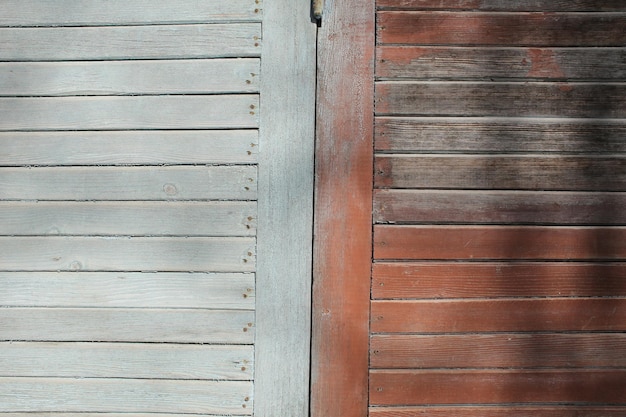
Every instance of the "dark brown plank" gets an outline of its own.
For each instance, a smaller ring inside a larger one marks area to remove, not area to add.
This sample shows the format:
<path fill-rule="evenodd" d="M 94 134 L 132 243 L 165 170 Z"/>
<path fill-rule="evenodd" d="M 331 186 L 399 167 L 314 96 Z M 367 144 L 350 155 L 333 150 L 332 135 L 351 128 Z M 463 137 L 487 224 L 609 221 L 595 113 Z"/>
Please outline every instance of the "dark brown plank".
<path fill-rule="evenodd" d="M 626 41 L 626 13 L 503 13 L 465 12 L 440 12 L 382 11 L 378 13 L 377 42 L 381 44 L 463 45 L 536 46 L 623 46 Z"/>
<path fill-rule="evenodd" d="M 371 314 L 371 332 L 376 333 L 443 333 L 476 332 L 599 331 L 626 331 L 626 298 L 608 298 L 538 299 L 531 299 L 448 300 L 386 301 L 372 301 Z"/>
<path fill-rule="evenodd" d="M 623 80 L 626 76 L 626 51 L 623 47 L 617 48 L 530 48 L 456 47 L 396 47 L 389 46 L 377 48 L 376 76 L 385 79 L 478 79 L 488 80 L 501 79 L 513 79 L 574 80 L 578 79 L 591 80 Z"/>
<path fill-rule="evenodd" d="M 467 259 L 478 260 L 482 259 L 557 260 L 619 260 L 626 259 L 626 227 L 566 227 L 512 226 L 381 226 L 374 227 L 374 258 L 378 260 L 390 260 L 411 259 L 420 260 Z"/>
<path fill-rule="evenodd" d="M 521 152 L 543 152 L 593 153 L 598 152 L 614 153 L 626 153 L 626 123 L 622 120 L 553 119 L 547 120 L 528 119 L 450 118 L 435 117 L 421 118 L 398 118 L 376 117 L 375 144 L 377 151 L 469 153 L 481 152 L 496 153 Z"/>
<path fill-rule="evenodd" d="M 624 390 L 626 386 L 626 370 L 527 371 L 483 370 L 472 370 L 464 371 L 371 371 L 370 376 L 370 395 L 371 405 L 477 404 L 526 403 L 576 403 L 581 405 L 602 404 L 625 405 L 626 401 Z"/>
<path fill-rule="evenodd" d="M 372 299 L 431 298 L 515 297 L 597 297 L 626 296 L 626 263 L 579 263 L 559 262 L 525 263 L 433 262 L 395 263 L 374 263 L 372 275 Z"/>
<path fill-rule="evenodd" d="M 626 11 L 626 6 L 622 0 L 377 0 L 377 8 L 383 8 L 425 10 L 471 10 L 494 11 L 538 11 L 542 12 L 557 11 L 577 11 L 582 12 L 586 11 L 590 12 L 597 11 Z"/>
<path fill-rule="evenodd" d="M 493 83 L 489 82 L 379 82 L 376 87 L 376 115 L 416 116 L 487 116 L 504 117 L 510 116 L 537 117 L 558 117 L 621 118 L 626 117 L 626 84 L 613 84 L 514 82 Z"/>
<path fill-rule="evenodd" d="M 370 367 L 374 369 L 389 368 L 525 368 L 549 368 L 626 367 L 626 334 L 514 334 L 457 335 L 377 335 L 372 337 L 370 348 Z"/>
<path fill-rule="evenodd" d="M 472 155 L 378 155 L 375 161 L 375 187 L 380 188 L 398 188 L 489 189 L 544 190 L 575 191 L 623 191 L 626 187 L 626 156 L 569 156 L 547 155 L 543 156 L 527 155 L 516 156 L 512 155 L 477 156 Z"/>
<path fill-rule="evenodd" d="M 559 192 L 539 191 L 494 191 L 436 190 L 385 190 L 375 190 L 374 199 L 374 223 L 437 223 L 530 224 L 597 225 L 626 225 L 626 193 Z"/>
<path fill-rule="evenodd" d="M 369 417 L 448 417 L 452 416 L 457 417 L 623 417 L 626 413 L 626 407 L 608 407 L 596 406 L 594 407 L 575 405 L 573 406 L 507 406 L 501 407 L 491 406 L 487 407 L 473 406 L 433 406 L 411 407 L 371 407 L 369 411 Z"/>

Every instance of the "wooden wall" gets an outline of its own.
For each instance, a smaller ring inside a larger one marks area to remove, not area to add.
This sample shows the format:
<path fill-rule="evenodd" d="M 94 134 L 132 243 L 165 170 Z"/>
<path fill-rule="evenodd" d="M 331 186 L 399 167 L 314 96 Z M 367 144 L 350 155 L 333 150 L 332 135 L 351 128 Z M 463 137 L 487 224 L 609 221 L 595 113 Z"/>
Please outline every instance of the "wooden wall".
<path fill-rule="evenodd" d="M 37 416 L 52 413 L 94 415 L 142 414 L 251 415 L 254 365 L 255 251 L 261 12 L 260 0 L 199 1 L 69 1 L 11 0 L 0 3 L 0 306 L 0 414 Z"/>
<path fill-rule="evenodd" d="M 626 139 L 626 6 L 620 1 L 480 1 L 378 0 L 377 24 L 374 223 L 374 260 L 371 292 L 370 411 L 371 417 L 446 416 L 617 416 L 626 414 Z"/>

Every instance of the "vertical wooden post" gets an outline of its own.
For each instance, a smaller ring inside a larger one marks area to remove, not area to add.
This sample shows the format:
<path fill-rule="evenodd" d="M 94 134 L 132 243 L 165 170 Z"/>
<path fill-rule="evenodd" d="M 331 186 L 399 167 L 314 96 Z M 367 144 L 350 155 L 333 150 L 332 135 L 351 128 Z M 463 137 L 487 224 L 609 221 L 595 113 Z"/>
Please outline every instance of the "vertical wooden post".
<path fill-rule="evenodd" d="M 374 86 L 373 72 L 375 39 L 374 31 L 375 5 L 373 0 L 327 0 L 322 25 L 318 32 L 318 83 L 316 169 L 312 358 L 312 417 L 362 417 L 367 415 L 368 395 L 368 353 L 369 307 L 372 231 L 373 100 Z"/>

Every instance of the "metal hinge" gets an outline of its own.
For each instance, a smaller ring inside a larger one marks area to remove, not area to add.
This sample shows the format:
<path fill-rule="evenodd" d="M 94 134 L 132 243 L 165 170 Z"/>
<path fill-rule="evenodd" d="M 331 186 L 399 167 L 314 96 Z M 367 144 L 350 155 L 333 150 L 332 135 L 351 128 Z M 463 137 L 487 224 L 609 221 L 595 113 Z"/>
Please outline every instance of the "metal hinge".
<path fill-rule="evenodd" d="M 321 21 L 323 13 L 324 4 L 324 0 L 312 0 L 312 12 L 313 16 L 318 22 Z"/>

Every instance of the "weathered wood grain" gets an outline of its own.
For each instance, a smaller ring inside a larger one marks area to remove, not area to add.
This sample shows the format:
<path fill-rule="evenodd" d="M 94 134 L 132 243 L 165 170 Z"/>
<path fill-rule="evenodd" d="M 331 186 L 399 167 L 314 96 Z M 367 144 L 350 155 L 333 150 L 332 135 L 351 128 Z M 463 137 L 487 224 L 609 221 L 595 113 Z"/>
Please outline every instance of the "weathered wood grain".
<path fill-rule="evenodd" d="M 509 417 L 513 415 L 517 417 L 622 417 L 626 411 L 626 407 L 600 406 L 562 405 L 558 406 L 490 406 L 486 407 L 476 406 L 432 406 L 410 407 L 370 407 L 369 412 L 369 417 L 448 417 L 452 415 L 459 417 L 492 417 Z"/>
<path fill-rule="evenodd" d="M 35 167 L 0 168 L 0 198 L 6 200 L 213 200 L 217 199 L 240 200 L 256 200 L 256 166 L 206 166 L 186 167 L 178 166 L 174 167 Z"/>
<path fill-rule="evenodd" d="M 521 46 L 623 46 L 626 41 L 626 14 L 620 13 L 524 13 L 445 12 L 379 11 L 377 15 L 377 43 L 382 44 L 466 45 Z"/>
<path fill-rule="evenodd" d="M 375 162 L 375 186 L 381 188 L 433 188 L 456 189 L 500 189 L 580 191 L 623 191 L 626 187 L 626 155 L 609 156 L 587 155 L 573 156 L 549 155 L 494 155 L 486 156 L 464 155 L 378 155 Z"/>
<path fill-rule="evenodd" d="M 252 202 L 129 202 L 12 202 L 0 201 L 0 235 L 92 235 L 103 236 L 107 235 L 150 236 L 254 236 L 256 228 L 256 204 Z"/>
<path fill-rule="evenodd" d="M 216 273 L 98 273 L 64 272 L 14 273 L 0 272 L 0 305 L 22 307 L 101 307 L 156 308 L 197 308 L 254 310 L 255 306 L 255 289 L 254 274 Z"/>
<path fill-rule="evenodd" d="M 196 413 L 207 413 L 235 415 L 250 415 L 252 410 L 252 383 L 245 381 L 188 381 L 108 379 L 28 378 L 0 378 L 0 383 L 5 388 L 0 393 L 0 412 L 40 412 L 44 410 L 50 412 L 125 412 Z"/>
<path fill-rule="evenodd" d="M 64 412 L 62 416 L 73 417 L 172 417 L 180 414 L 164 413 L 104 413 L 100 412 L 94 413 L 87 412 L 75 413 L 68 413 Z M 50 413 L 29 412 L 27 413 L 3 413 L 3 417 L 50 417 Z M 224 417 L 214 414 L 200 414 L 194 413 L 194 417 Z"/>
<path fill-rule="evenodd" d="M 561 11 L 593 12 L 612 11 L 626 11 L 626 7 L 621 0 L 526 0 L 377 0 L 377 7 L 381 8 L 400 9 L 417 9 L 430 10 L 434 9 L 443 10 L 473 10 L 496 11 L 536 11 L 540 12 Z"/>
<path fill-rule="evenodd" d="M 142 129 L 212 129 L 253 128 L 258 127 L 258 114 L 259 99 L 258 95 L 241 95 L 175 96 L 136 96 L 76 97 L 0 98 L 0 131 L 25 130 L 109 130 Z"/>
<path fill-rule="evenodd" d="M 441 47 L 421 46 L 417 47 L 386 46 L 377 48 L 376 76 L 385 79 L 481 79 L 486 80 L 519 79 L 572 80 L 582 79 L 587 80 L 609 80 L 622 81 L 626 76 L 626 51 L 623 47 L 613 48 L 523 48 L 467 47 Z"/>
<path fill-rule="evenodd" d="M 626 225 L 626 218 L 626 193 L 616 192 L 611 193 L 534 191 L 522 192 L 518 191 L 412 190 L 375 190 L 374 205 L 374 222 L 380 223 L 453 223 L 538 224 L 585 225 Z"/>
<path fill-rule="evenodd" d="M 191 0 L 180 0 L 175 3 L 164 0 L 120 0 L 108 1 L 105 6 L 94 3 L 88 0 L 65 0 L 52 3 L 42 0 L 7 0 L 0 3 L 0 25 L 7 26 L 50 26 L 123 25 L 152 24 L 201 23 L 217 21 L 259 21 L 262 15 L 260 1 L 248 0 L 230 0 L 226 2 L 199 2 Z"/>
<path fill-rule="evenodd" d="M 254 336 L 254 311 L 218 310 L 184 309 L 108 309 L 92 308 L 81 309 L 63 308 L 3 308 L 0 315 L 0 337 L 2 341 L 97 342 L 131 342 L 186 343 L 252 344 Z"/>
<path fill-rule="evenodd" d="M 191 237 L 185 238 L 159 237 L 0 237 L 0 270 L 9 271 L 170 271 L 231 272 L 253 272 L 255 263 L 255 239 L 250 237 Z"/>
<path fill-rule="evenodd" d="M 372 337 L 370 348 L 370 365 L 372 369 L 389 368 L 498 368 L 582 368 L 605 367 L 622 368 L 626 367 L 626 334 L 514 334 L 435 335 L 377 335 Z"/>
<path fill-rule="evenodd" d="M 258 92 L 258 76 L 260 71 L 258 59 L 195 59 L 190 60 L 155 61 L 61 62 L 38 62 L 20 63 L 10 62 L 0 63 L 0 96 L 53 96 L 98 95 L 174 94 L 251 93 Z"/>
<path fill-rule="evenodd" d="M 106 165 L 125 164 L 148 165 L 175 164 L 252 164 L 257 162 L 258 152 L 258 134 L 256 130 L 217 130 L 191 131 L 174 130 L 170 131 L 153 131 L 31 132 L 0 132 L 0 166 L 41 165 Z"/>
<path fill-rule="evenodd" d="M 381 226 L 374 227 L 374 258 L 379 260 L 402 259 L 451 259 L 468 259 L 573 260 L 617 260 L 626 259 L 626 228 L 622 227 L 510 226 Z"/>
<path fill-rule="evenodd" d="M 376 333 L 410 333 L 415 332 L 434 333 L 481 332 L 502 332 L 611 331 L 624 331 L 626 327 L 626 298 L 536 298 L 532 299 L 444 300 L 420 300 L 372 301 L 371 314 L 371 332 Z"/>
<path fill-rule="evenodd" d="M 626 134 L 626 125 L 623 120 L 509 118 L 448 118 L 444 117 L 402 118 L 377 117 L 375 145 L 377 151 L 417 152 L 474 153 L 478 152 L 491 153 L 523 152 L 612 153 L 626 153 L 626 143 L 623 139 Z"/>
<path fill-rule="evenodd" d="M 123 26 L 44 28 L 0 28 L 0 39 L 4 39 L 0 46 L 0 61 L 59 61 L 92 60 L 161 59 L 241 57 L 260 57 L 261 25 L 257 23 L 231 24 Z"/>
<path fill-rule="evenodd" d="M 437 116 L 552 117 L 593 118 L 622 118 L 626 116 L 626 84 L 595 83 L 505 82 L 496 83 L 486 82 L 379 82 L 376 87 L 376 115 L 421 116 Z"/>
<path fill-rule="evenodd" d="M 96 343 L 2 342 L 0 346 L 0 377 L 40 377 L 171 379 L 247 380 L 253 380 L 253 346 L 229 345 L 207 345 Z"/>
<path fill-rule="evenodd" d="M 626 372 L 622 370 L 561 370 L 557 371 L 545 370 L 528 371 L 486 370 L 469 370 L 465 371 L 371 371 L 370 376 L 370 396 L 372 405 L 470 404 L 533 403 L 575 403 L 581 405 L 604 404 L 624 405 L 624 387 L 626 383 Z"/>
<path fill-rule="evenodd" d="M 506 297 L 579 297 L 590 296 L 599 297 L 626 296 L 626 263 L 583 263 L 551 262 L 547 263 L 501 262 L 488 263 L 470 262 L 433 262 L 397 263 L 373 263 L 372 278 L 372 299 L 432 298 Z"/>

